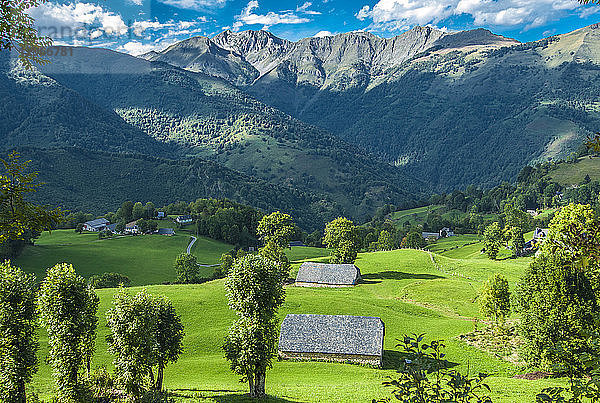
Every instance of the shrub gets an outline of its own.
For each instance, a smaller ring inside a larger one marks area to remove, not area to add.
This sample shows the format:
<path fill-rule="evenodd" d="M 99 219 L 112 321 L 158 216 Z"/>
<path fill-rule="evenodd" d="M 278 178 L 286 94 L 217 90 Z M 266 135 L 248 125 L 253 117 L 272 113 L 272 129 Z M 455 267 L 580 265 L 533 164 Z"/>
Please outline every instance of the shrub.
<path fill-rule="evenodd" d="M 395 399 L 404 402 L 432 403 L 453 402 L 468 403 L 472 402 L 483 403 L 492 403 L 491 398 L 484 394 L 491 389 L 483 382 L 488 375 L 481 373 L 473 377 L 450 369 L 451 363 L 445 359 L 443 340 L 432 341 L 428 344 L 424 343 L 424 334 L 407 336 L 406 334 L 397 347 L 401 347 L 408 356 L 397 370 L 399 375 L 396 379 L 389 377 L 390 381 L 383 382 L 384 386 L 393 388 L 392 394 Z M 383 399 L 382 401 L 389 401 L 389 399 Z"/>

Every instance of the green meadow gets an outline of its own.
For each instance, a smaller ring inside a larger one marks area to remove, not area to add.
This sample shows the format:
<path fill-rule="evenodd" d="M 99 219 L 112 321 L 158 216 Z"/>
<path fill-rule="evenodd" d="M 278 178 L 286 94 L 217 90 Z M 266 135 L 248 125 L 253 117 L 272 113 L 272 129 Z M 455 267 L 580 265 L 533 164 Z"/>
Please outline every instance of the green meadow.
<path fill-rule="evenodd" d="M 175 259 L 180 253 L 185 252 L 191 239 L 187 233 L 176 230 L 175 236 L 149 235 L 127 236 L 100 240 L 97 233 L 86 233 L 78 234 L 71 230 L 57 230 L 50 233 L 43 233 L 33 246 L 27 246 L 22 254 L 12 262 L 29 272 L 35 273 L 40 280 L 45 274 L 46 269 L 57 263 L 66 262 L 73 264 L 78 273 L 85 277 L 106 272 L 116 272 L 129 276 L 133 285 L 159 284 L 176 280 L 173 265 Z M 201 264 L 215 264 L 219 262 L 221 254 L 232 249 L 231 245 L 199 236 L 191 251 Z M 211 269 L 206 268 L 206 277 L 213 273 Z"/>
<path fill-rule="evenodd" d="M 351 401 L 366 402 L 388 396 L 390 392 L 380 384 L 392 374 L 403 356 L 396 346 L 397 339 L 408 333 L 426 333 L 428 339 L 445 339 L 447 357 L 458 369 L 471 374 L 486 371 L 494 402 L 531 402 L 542 388 L 562 384 L 560 380 L 529 381 L 512 378 L 525 370 L 457 340 L 457 336 L 473 330 L 478 313 L 475 298 L 481 283 L 493 273 L 502 273 L 509 279 L 512 289 L 529 262 L 528 258 L 493 261 L 465 250 L 465 257 L 457 258 L 427 251 L 398 250 L 360 254 L 356 262 L 363 275 L 363 283 L 353 288 L 306 288 L 287 286 L 286 301 L 279 314 L 280 318 L 292 313 L 340 314 L 380 316 L 386 325 L 384 364 L 382 369 L 338 363 L 275 361 L 267 376 L 267 390 L 273 402 L 340 402 Z M 215 280 L 199 285 L 153 285 L 145 287 L 150 293 L 167 295 L 181 315 L 186 331 L 185 350 L 179 361 L 167 368 L 165 384 L 181 401 L 191 402 L 202 401 L 245 401 L 246 388 L 230 370 L 220 346 L 235 314 L 228 309 L 223 280 Z M 101 299 L 99 331 L 94 366 L 112 366 L 105 340 L 107 333 L 105 316 L 115 289 L 97 290 Z M 43 396 L 51 394 L 52 382 L 50 370 L 42 361 L 47 352 L 47 339 L 41 331 L 40 367 L 32 386 Z M 299 260 L 303 257 L 322 260 L 327 251 L 317 248 L 292 248 L 290 260 Z M 90 274 L 96 264 L 81 269 L 82 274 Z M 476 239 L 463 237 L 449 242 L 472 241 Z M 158 269 L 154 275 L 158 282 L 164 281 Z M 133 287 L 127 291 L 133 293 L 141 289 Z M 139 267 L 129 269 L 132 276 Z M 293 271 L 297 270 L 299 262 L 294 264 Z"/>

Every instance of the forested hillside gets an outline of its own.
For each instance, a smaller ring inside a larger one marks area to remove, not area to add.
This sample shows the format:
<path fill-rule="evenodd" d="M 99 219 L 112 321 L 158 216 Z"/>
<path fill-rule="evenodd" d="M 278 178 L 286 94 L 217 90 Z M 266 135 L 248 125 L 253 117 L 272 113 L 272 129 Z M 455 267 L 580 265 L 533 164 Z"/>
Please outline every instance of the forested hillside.
<path fill-rule="evenodd" d="M 70 99 L 61 92 L 46 94 L 47 87 L 39 81 L 49 82 L 70 96 L 79 99 L 79 104 L 93 106 L 93 113 L 65 113 L 55 117 L 57 124 L 49 125 L 45 119 L 41 123 L 34 113 L 29 120 L 10 119 L 21 127 L 37 134 L 33 141 L 10 130 L 0 134 L 12 140 L 9 145 L 64 146 L 76 146 L 91 150 L 134 152 L 163 158 L 201 157 L 274 184 L 311 193 L 320 198 L 335 200 L 346 214 L 359 218 L 370 214 L 377 206 L 390 202 L 409 205 L 423 194 L 427 186 L 405 175 L 402 170 L 378 159 L 321 129 L 308 125 L 258 101 L 224 81 L 199 73 L 188 72 L 164 63 L 152 62 L 104 49 L 72 48 L 56 48 L 50 63 L 40 69 L 43 74 L 33 73 L 39 80 L 20 81 L 10 74 L 6 76 L 9 83 L 19 91 L 28 91 L 31 95 L 21 101 L 21 110 L 35 110 L 35 102 L 47 96 L 57 104 L 68 106 Z M 80 136 L 73 135 L 73 141 L 62 141 L 63 127 L 80 127 Z M 189 200 L 198 196 L 190 193 Z M 36 130 L 42 124 L 43 130 Z"/>
<path fill-rule="evenodd" d="M 44 149 L 23 147 L 17 149 L 24 158 L 32 160 L 31 168 L 40 172 L 39 179 L 47 184 L 33 194 L 33 198 L 41 203 L 62 206 L 69 209 L 102 214 L 108 211 L 116 211 L 123 201 L 128 199 L 151 201 L 157 205 L 165 205 L 177 200 L 190 201 L 200 197 L 229 198 L 268 211 L 275 209 L 295 212 L 300 225 L 308 229 L 318 228 L 322 223 L 342 213 L 341 206 L 326 196 L 275 185 L 223 167 L 215 163 L 196 159 L 170 160 L 141 155 L 93 151 L 76 148 Z"/>
<path fill-rule="evenodd" d="M 262 100 L 304 121 L 326 129 L 349 142 L 363 147 L 389 162 L 403 167 L 414 176 L 427 180 L 440 192 L 473 184 L 491 187 L 505 180 L 514 180 L 522 165 L 566 156 L 578 146 L 583 138 L 600 127 L 597 102 L 593 96 L 600 88 L 600 30 L 596 24 L 571 33 L 524 44 L 480 29 L 455 33 L 446 33 L 427 27 L 417 27 L 393 38 L 383 39 L 368 33 L 355 32 L 291 42 L 280 39 L 267 32 L 248 31 L 239 33 L 225 32 L 212 38 L 195 38 L 173 45 L 164 51 L 147 55 L 147 59 L 164 61 L 188 69 L 222 77 Z M 215 63 L 223 54 L 220 50 L 229 50 L 236 58 L 228 57 L 228 64 Z"/>

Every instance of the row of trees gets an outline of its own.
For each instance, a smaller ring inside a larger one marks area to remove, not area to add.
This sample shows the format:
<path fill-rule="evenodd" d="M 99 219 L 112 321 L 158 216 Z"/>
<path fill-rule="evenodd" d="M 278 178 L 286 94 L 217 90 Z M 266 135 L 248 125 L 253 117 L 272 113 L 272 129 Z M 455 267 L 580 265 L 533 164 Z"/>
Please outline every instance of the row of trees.
<path fill-rule="evenodd" d="M 58 400 L 66 402 L 90 402 L 95 392 L 90 385 L 91 363 L 95 350 L 99 300 L 93 288 L 69 264 L 63 263 L 50 268 L 38 289 L 34 275 L 25 273 L 8 262 L 0 264 L 0 370 L 0 392 L 7 403 L 26 403 L 26 384 L 31 381 L 38 364 L 36 355 L 39 344 L 35 330 L 38 322 L 48 333 L 49 351 L 47 361 L 51 366 Z M 150 390 L 161 392 L 165 365 L 177 360 L 182 350 L 183 326 L 170 301 L 163 297 L 155 297 L 143 291 L 132 297 L 122 289 L 115 294 L 112 307 L 106 316 L 111 333 L 108 338 L 109 349 L 116 357 L 114 362 L 115 366 L 116 382 L 133 398 L 138 398 Z"/>

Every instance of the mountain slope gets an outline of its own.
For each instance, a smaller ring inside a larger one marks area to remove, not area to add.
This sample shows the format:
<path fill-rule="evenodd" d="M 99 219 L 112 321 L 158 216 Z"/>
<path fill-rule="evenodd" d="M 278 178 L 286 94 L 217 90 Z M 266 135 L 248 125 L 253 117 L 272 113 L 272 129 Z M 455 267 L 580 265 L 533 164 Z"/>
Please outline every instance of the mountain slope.
<path fill-rule="evenodd" d="M 75 91 L 36 71 L 27 71 L 12 61 L 8 52 L 0 52 L 0 119 L 0 137 L 3 147 L 28 145 L 53 147 L 54 146 L 75 146 L 117 152 L 136 152 L 157 155 L 168 155 L 174 152 L 172 148 L 151 138 L 142 131 L 126 123 L 114 112 L 103 108 L 83 97 Z"/>
<path fill-rule="evenodd" d="M 332 200 L 343 209 L 343 213 L 358 218 L 366 216 L 383 203 L 411 204 L 427 186 L 408 177 L 399 169 L 347 144 L 325 131 L 299 121 L 250 97 L 221 79 L 179 69 L 164 63 L 147 61 L 104 49 L 73 48 L 70 57 L 53 57 L 50 64 L 39 69 L 45 76 L 106 112 L 121 117 L 120 124 L 173 151 L 169 152 L 138 151 L 147 155 L 163 157 L 171 155 L 201 157 L 274 184 L 312 194 L 328 203 Z M 116 129 L 113 133 L 99 133 L 98 142 L 109 142 L 120 134 Z M 87 149 L 105 151 L 99 144 L 83 145 Z M 86 117 L 64 116 L 74 124 Z M 47 146 L 41 140 L 37 146 Z"/>
<path fill-rule="evenodd" d="M 31 196 L 42 203 L 61 206 L 68 209 L 102 214 L 117 209 L 124 200 L 152 201 L 159 206 L 180 200 L 191 201 L 202 197 L 227 198 L 251 205 L 267 211 L 280 210 L 294 213 L 295 218 L 302 227 L 310 230 L 321 229 L 321 224 L 341 214 L 340 206 L 333 201 L 291 188 L 279 186 L 230 170 L 212 162 L 195 159 L 173 160 L 134 154 L 111 153 L 72 148 L 54 148 L 44 149 L 28 147 L 17 148 L 24 158 L 32 160 L 31 168 L 40 172 L 39 179 L 46 184 Z"/>
<path fill-rule="evenodd" d="M 474 183 L 489 186 L 514 178 L 523 164 L 564 156 L 577 147 L 583 137 L 600 126 L 597 102 L 593 95 L 599 90 L 600 32 L 597 24 L 568 34 L 526 44 L 496 35 L 484 29 L 452 33 L 446 33 L 430 28 L 417 27 L 394 38 L 382 39 L 368 33 L 350 33 L 321 38 L 309 38 L 294 42 L 279 40 L 271 34 L 262 32 L 223 33 L 210 40 L 222 49 L 228 49 L 256 69 L 252 77 L 242 79 L 243 89 L 254 96 L 306 122 L 323 128 L 397 165 L 403 166 L 411 174 L 429 182 L 440 192 Z M 153 60 L 161 60 L 178 47 L 174 44 L 172 49 L 153 55 Z M 185 68 L 185 64 L 175 56 L 170 62 Z"/>

